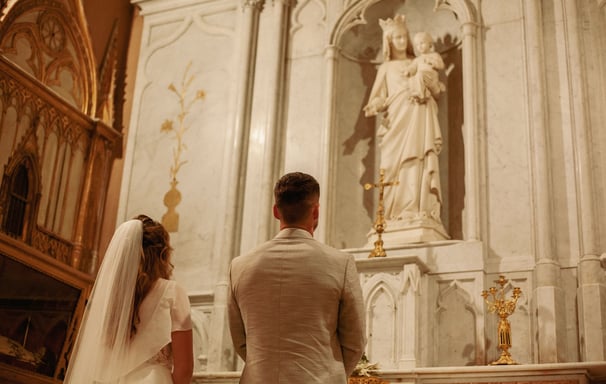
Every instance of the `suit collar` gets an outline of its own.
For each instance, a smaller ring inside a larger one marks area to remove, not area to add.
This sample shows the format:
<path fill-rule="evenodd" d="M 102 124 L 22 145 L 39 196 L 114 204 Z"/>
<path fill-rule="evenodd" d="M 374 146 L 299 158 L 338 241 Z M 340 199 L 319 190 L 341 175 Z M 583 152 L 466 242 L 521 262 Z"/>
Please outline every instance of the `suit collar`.
<path fill-rule="evenodd" d="M 310 233 L 305 230 L 298 228 L 284 228 L 274 237 L 277 238 L 300 238 L 313 239 L 313 237 Z"/>

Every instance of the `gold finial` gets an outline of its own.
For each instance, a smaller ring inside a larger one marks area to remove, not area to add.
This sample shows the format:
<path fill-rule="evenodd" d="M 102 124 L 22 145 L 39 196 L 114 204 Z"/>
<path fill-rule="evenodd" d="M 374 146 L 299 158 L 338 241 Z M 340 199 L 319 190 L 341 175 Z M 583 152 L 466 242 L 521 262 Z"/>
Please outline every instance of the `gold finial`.
<path fill-rule="evenodd" d="M 521 289 L 518 287 L 513 287 L 512 298 L 508 300 L 505 299 L 504 287 L 508 282 L 504 275 L 500 275 L 498 280 L 494 280 L 501 288 L 490 287 L 488 291 L 482 290 L 482 296 L 488 306 L 488 312 L 495 313 L 499 316 L 498 329 L 498 347 L 502 351 L 499 359 L 491 363 L 491 365 L 510 365 L 517 364 L 511 357 L 509 350 L 511 347 L 511 327 L 507 317 L 515 311 L 516 304 L 518 299 L 521 295 Z M 492 296 L 492 301 L 488 301 L 488 296 Z"/>
<path fill-rule="evenodd" d="M 374 243 L 374 248 L 369 255 L 369 258 L 378 257 L 385 257 L 386 253 L 383 247 L 382 233 L 384 232 L 386 225 L 384 214 L 384 187 L 398 185 L 399 181 L 385 182 L 384 177 L 385 170 L 381 167 L 380 174 L 379 183 L 375 184 L 366 183 L 364 187 L 366 191 L 372 188 L 379 188 L 379 195 L 377 212 L 377 216 L 373 227 L 377 233 L 377 239 Z"/>

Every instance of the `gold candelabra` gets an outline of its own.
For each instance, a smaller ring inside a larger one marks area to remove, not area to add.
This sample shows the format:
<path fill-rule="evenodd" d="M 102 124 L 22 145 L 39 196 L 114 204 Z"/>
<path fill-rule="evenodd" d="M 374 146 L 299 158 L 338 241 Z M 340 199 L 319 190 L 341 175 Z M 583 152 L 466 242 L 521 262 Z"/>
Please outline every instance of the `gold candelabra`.
<path fill-rule="evenodd" d="M 509 350 L 512 346 L 511 339 L 511 327 L 507 318 L 515 311 L 517 301 L 521 294 L 521 290 L 518 286 L 513 288 L 512 297 L 506 301 L 504 288 L 508 281 L 503 275 L 500 275 L 498 280 L 494 280 L 501 288 L 490 287 L 488 291 L 482 290 L 482 296 L 488 307 L 489 313 L 495 313 L 499 316 L 498 329 L 498 348 L 502 351 L 499 359 L 491 363 L 491 365 L 510 365 L 517 364 L 511 357 Z M 492 302 L 487 298 L 490 296 L 492 297 Z"/>
<path fill-rule="evenodd" d="M 373 227 L 377 234 L 377 239 L 374 243 L 374 248 L 369 255 L 368 258 L 381 257 L 385 257 L 386 253 L 383 247 L 382 233 L 384 232 L 386 225 L 384 214 L 384 188 L 388 186 L 393 186 L 399 184 L 399 181 L 385 182 L 384 179 L 385 170 L 381 167 L 379 182 L 375 184 L 367 183 L 364 186 L 365 190 L 368 190 L 372 188 L 379 188 L 379 193 L 377 215 Z"/>

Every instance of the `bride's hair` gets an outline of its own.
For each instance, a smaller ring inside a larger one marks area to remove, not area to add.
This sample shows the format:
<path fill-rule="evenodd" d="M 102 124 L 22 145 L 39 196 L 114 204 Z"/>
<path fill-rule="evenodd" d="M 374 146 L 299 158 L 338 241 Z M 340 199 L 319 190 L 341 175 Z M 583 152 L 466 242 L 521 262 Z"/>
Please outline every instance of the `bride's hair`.
<path fill-rule="evenodd" d="M 171 255 L 172 249 L 170 245 L 170 237 L 168 232 L 161 223 L 157 222 L 145 215 L 138 215 L 135 219 L 141 220 L 143 229 L 142 238 L 141 259 L 137 275 L 133 307 L 133 315 L 131 325 L 131 338 L 136 333 L 138 325 L 140 321 L 139 314 L 139 309 L 142 302 L 149 292 L 154 284 L 159 278 L 170 279 L 173 270 L 173 266 L 171 262 Z"/>

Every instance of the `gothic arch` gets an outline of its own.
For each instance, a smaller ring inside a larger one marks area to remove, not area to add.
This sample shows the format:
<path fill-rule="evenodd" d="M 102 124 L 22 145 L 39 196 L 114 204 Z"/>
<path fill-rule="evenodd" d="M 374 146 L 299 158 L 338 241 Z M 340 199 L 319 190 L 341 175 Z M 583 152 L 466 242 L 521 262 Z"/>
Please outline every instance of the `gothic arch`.
<path fill-rule="evenodd" d="M 368 339 L 367 348 L 367 352 L 372 359 L 373 357 L 374 347 L 378 345 L 383 345 L 390 344 L 388 358 L 393 364 L 396 360 L 399 320 L 398 295 L 396 290 L 393 285 L 385 275 L 375 275 L 364 285 L 367 320 L 367 333 Z M 381 319 L 376 322 L 379 326 L 374 325 L 377 319 Z"/>
<path fill-rule="evenodd" d="M 367 313 L 368 313 L 369 307 L 376 296 L 382 292 L 386 292 L 385 293 L 393 304 L 395 309 L 397 306 L 397 289 L 395 289 L 395 282 L 388 281 L 388 279 L 386 279 L 386 275 L 380 274 L 376 274 L 364 284 L 363 289 L 363 295 L 365 300 Z"/>
<path fill-rule="evenodd" d="M 336 46 L 345 32 L 357 25 L 367 24 L 367 20 L 365 18 L 365 11 L 371 6 L 382 1 L 383 0 L 359 0 L 350 5 L 341 15 L 337 21 L 331 33 L 329 42 L 330 46 Z"/>
<path fill-rule="evenodd" d="M 64 99 L 85 114 L 91 116 L 95 115 L 97 86 L 96 69 L 90 39 L 80 2 L 67 0 L 50 2 L 43 0 L 21 0 L 12 6 L 0 24 L 0 47 L 9 59 L 49 88 L 60 94 Z"/>
<path fill-rule="evenodd" d="M 36 152 L 36 139 L 34 134 L 30 133 L 22 145 L 9 160 L 5 168 L 0 187 L 0 223 L 3 232 L 8 233 L 29 243 L 31 239 L 32 231 L 36 224 L 36 217 L 40 199 L 40 176 L 39 163 Z"/>
<path fill-rule="evenodd" d="M 343 12 L 337 21 L 331 33 L 329 42 L 331 46 L 337 45 L 343 34 L 355 26 L 367 23 L 364 14 L 369 7 L 383 1 L 384 0 L 358 0 L 353 2 Z M 435 0 L 434 11 L 445 10 L 450 11 L 454 13 L 459 21 L 462 27 L 468 24 L 480 25 L 480 22 L 477 10 L 471 1 L 467 0 Z"/>
<path fill-rule="evenodd" d="M 451 295 L 457 295 L 463 300 L 465 304 L 465 308 L 475 315 L 473 316 L 477 315 L 477 310 L 475 307 L 474 302 L 469 293 L 457 280 L 453 280 L 446 289 L 439 293 L 437 300 L 436 311 L 441 311 L 444 307 L 443 303 L 448 301 L 447 298 Z"/>
<path fill-rule="evenodd" d="M 454 353 L 452 343 L 439 344 L 434 350 L 434 361 L 441 361 L 456 356 L 460 359 L 466 359 L 465 365 L 476 364 L 482 361 L 484 348 L 483 321 L 483 313 L 479 310 L 473 295 L 464 287 L 464 283 L 458 280 L 453 280 L 437 295 L 433 315 L 437 320 L 438 324 L 433 331 L 433 340 L 442 340 L 451 336 L 456 332 L 460 344 L 455 347 L 458 353 Z"/>

